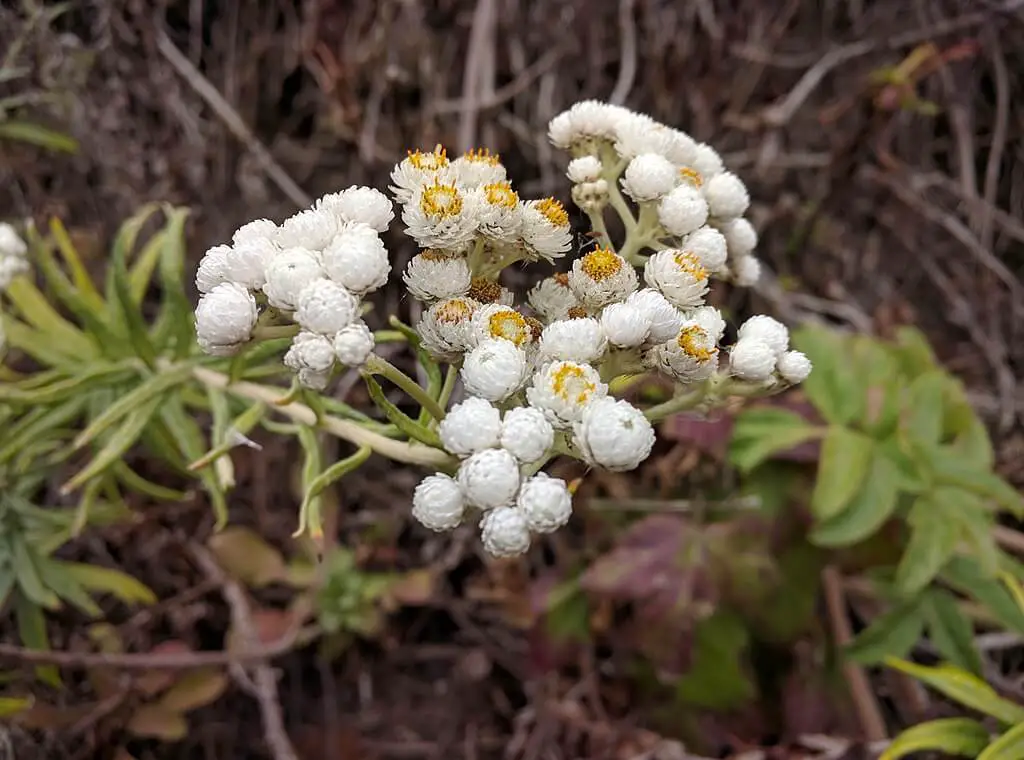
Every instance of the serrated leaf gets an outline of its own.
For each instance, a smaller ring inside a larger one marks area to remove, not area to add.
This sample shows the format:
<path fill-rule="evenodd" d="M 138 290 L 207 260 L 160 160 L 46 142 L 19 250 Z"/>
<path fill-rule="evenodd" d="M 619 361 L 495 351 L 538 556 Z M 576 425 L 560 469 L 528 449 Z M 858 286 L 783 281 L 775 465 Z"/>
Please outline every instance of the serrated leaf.
<path fill-rule="evenodd" d="M 947 718 L 925 722 L 908 729 L 898 735 L 880 756 L 878 760 L 898 760 L 912 754 L 929 750 L 974 758 L 989 742 L 989 732 L 977 721 L 967 718 Z"/>
<path fill-rule="evenodd" d="M 925 623 L 921 600 L 915 599 L 896 606 L 877 618 L 851 642 L 845 651 L 845 655 L 854 661 L 864 664 L 875 664 L 883 661 L 888 657 L 903 657 L 918 641 L 922 635 Z"/>
<path fill-rule="evenodd" d="M 1010 729 L 1000 737 L 994 740 L 977 756 L 977 760 L 1020 760 L 1024 755 L 1024 722 Z"/>
<path fill-rule="evenodd" d="M 255 589 L 286 578 L 286 564 L 280 552 L 271 546 L 252 530 L 241 526 L 230 526 L 211 537 L 208 543 L 210 549 L 223 569 L 234 578 Z"/>
<path fill-rule="evenodd" d="M 162 709 L 175 713 L 185 713 L 210 704 L 220 698 L 228 686 L 228 678 L 223 672 L 212 670 L 197 670 L 180 677 L 174 685 L 162 696 L 157 704 Z"/>
<path fill-rule="evenodd" d="M 896 571 L 895 584 L 900 593 L 908 596 L 917 593 L 935 578 L 952 556 L 959 538 L 958 526 L 938 503 L 930 499 L 928 493 L 917 498 L 908 517 L 911 535 Z"/>
<path fill-rule="evenodd" d="M 154 604 L 157 600 L 155 594 L 145 585 L 130 575 L 115 569 L 82 563 L 64 562 L 64 567 L 81 585 L 93 592 L 109 593 L 126 604 Z"/>
<path fill-rule="evenodd" d="M 188 729 L 187 723 L 182 713 L 164 708 L 157 704 L 142 705 L 132 716 L 126 727 L 127 731 L 139 737 L 157 739 L 167 742 L 178 742 L 186 736 Z"/>
<path fill-rule="evenodd" d="M 928 628 L 929 638 L 944 659 L 976 675 L 982 675 L 982 664 L 980 656 L 974 645 L 974 629 L 969 619 L 959 606 L 955 597 L 945 590 L 935 589 L 928 594 L 924 609 Z"/>
<path fill-rule="evenodd" d="M 847 546 L 866 539 L 884 525 L 894 512 L 898 501 L 900 477 L 894 465 L 882 452 L 876 450 L 873 455 L 865 482 L 847 506 L 837 515 L 826 521 L 818 523 L 812 530 L 809 537 L 812 543 L 828 547 Z"/>
<path fill-rule="evenodd" d="M 818 520 L 826 520 L 839 514 L 851 501 L 864 484 L 875 446 L 874 441 L 862 434 L 845 427 L 834 425 L 828 429 L 822 445 L 821 458 L 811 499 L 811 509 Z"/>
<path fill-rule="evenodd" d="M 730 461 L 741 471 L 748 472 L 775 454 L 784 451 L 821 435 L 822 429 L 811 424 L 795 412 L 774 407 L 756 407 L 745 411 L 736 418 L 729 446 Z"/>
<path fill-rule="evenodd" d="M 1006 725 L 1013 725 L 1024 722 L 1024 708 L 1002 698 L 985 682 L 973 675 L 961 669 L 949 665 L 925 666 L 889 657 L 885 664 L 919 680 L 965 707 L 981 712 Z"/>

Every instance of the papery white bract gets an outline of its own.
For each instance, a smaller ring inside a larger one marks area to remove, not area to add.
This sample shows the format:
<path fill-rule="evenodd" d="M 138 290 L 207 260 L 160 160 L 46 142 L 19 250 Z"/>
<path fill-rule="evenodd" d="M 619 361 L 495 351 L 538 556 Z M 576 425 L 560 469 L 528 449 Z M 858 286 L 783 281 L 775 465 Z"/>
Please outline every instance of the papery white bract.
<path fill-rule="evenodd" d="M 319 252 L 323 250 L 331 241 L 337 233 L 341 223 L 334 214 L 323 208 L 312 208 L 301 211 L 284 221 L 278 229 L 275 241 L 280 248 L 300 247 Z"/>
<path fill-rule="evenodd" d="M 323 251 L 322 258 L 323 267 L 330 278 L 354 294 L 361 295 L 378 289 L 386 283 L 391 270 L 388 252 L 377 232 L 370 226 L 361 222 L 348 222 L 343 224 L 331 242 Z"/>
<path fill-rule="evenodd" d="M 517 556 L 526 552 L 530 548 L 531 538 L 526 517 L 521 510 L 510 507 L 499 507 L 485 514 L 480 523 L 481 533 L 481 540 L 486 551 L 493 556 L 501 558 Z"/>
<path fill-rule="evenodd" d="M 421 186 L 439 180 L 454 181 L 454 174 L 450 169 L 450 162 L 444 149 L 439 145 L 433 152 L 410 151 L 407 157 L 397 164 L 391 173 L 392 191 L 397 201 L 406 204 Z"/>
<path fill-rule="evenodd" d="M 489 149 L 472 149 L 450 163 L 458 184 L 469 189 L 481 187 L 493 183 L 504 183 L 506 178 L 506 170 L 497 154 L 491 154 Z"/>
<path fill-rule="evenodd" d="M 504 339 L 491 338 L 481 341 L 465 355 L 461 376 L 468 392 L 494 402 L 504 401 L 521 388 L 528 376 L 529 365 L 525 351 L 512 342 Z"/>
<path fill-rule="evenodd" d="M 618 400 L 612 397 L 605 397 L 596 400 L 586 407 L 579 422 L 574 425 L 574 441 L 588 462 L 612 471 L 622 471 L 634 469 L 649 456 L 656 438 L 653 428 L 641 411 L 625 400 Z"/>
<path fill-rule="evenodd" d="M 430 301 L 466 295 L 471 283 L 471 274 L 465 257 L 457 253 L 429 249 L 418 254 L 411 259 L 403 275 L 403 279 L 410 294 L 419 300 Z"/>
<path fill-rule="evenodd" d="M 575 261 L 572 270 L 568 276 L 569 285 L 581 303 L 590 308 L 599 308 L 613 302 L 622 300 L 637 289 L 638 279 L 635 269 L 620 256 L 610 249 L 599 249 L 590 252 Z"/>
<path fill-rule="evenodd" d="M 234 283 L 221 283 L 202 296 L 196 308 L 196 330 L 198 342 L 205 352 L 215 355 L 229 355 L 249 339 L 258 317 L 258 310 L 254 297 L 246 288 Z"/>
<path fill-rule="evenodd" d="M 381 192 L 373 187 L 353 186 L 338 192 L 325 195 L 316 202 L 315 208 L 326 210 L 335 216 L 341 224 L 355 222 L 366 224 L 379 233 L 386 231 L 394 218 L 394 210 L 391 201 Z"/>
<path fill-rule="evenodd" d="M 777 357 L 775 352 L 768 344 L 757 338 L 746 337 L 740 340 L 730 349 L 730 371 L 737 377 L 743 380 L 760 382 L 770 379 L 776 367 Z"/>
<path fill-rule="evenodd" d="M 750 200 L 749 194 L 743 182 L 734 174 L 730 172 L 724 172 L 710 178 L 704 185 L 704 194 L 711 216 L 722 219 L 732 219 L 742 216 L 747 210 Z"/>
<path fill-rule="evenodd" d="M 445 449 L 456 456 L 465 457 L 488 448 L 497 448 L 502 431 L 502 418 L 499 410 L 483 398 L 471 397 L 452 407 L 438 426 L 438 434 Z"/>
<path fill-rule="evenodd" d="M 812 370 L 812 364 L 809 358 L 803 353 L 799 351 L 787 351 L 778 358 L 776 369 L 781 378 L 786 381 L 793 384 L 801 383 L 808 377 Z"/>
<path fill-rule="evenodd" d="M 674 339 L 656 345 L 648 352 L 648 361 L 655 367 L 681 383 L 688 384 L 708 379 L 718 367 L 718 353 L 717 342 L 706 329 L 693 321 L 685 322 Z"/>
<path fill-rule="evenodd" d="M 439 473 L 425 477 L 416 487 L 413 496 L 412 516 L 428 529 L 438 532 L 453 530 L 461 523 L 465 509 L 465 502 L 461 487 L 454 479 L 446 475 Z"/>
<path fill-rule="evenodd" d="M 290 347 L 283 360 L 285 365 L 297 371 L 304 369 L 310 370 L 316 373 L 324 373 L 331 369 L 335 361 L 335 351 L 331 340 L 320 334 L 307 331 L 300 331 L 293 339 Z"/>
<path fill-rule="evenodd" d="M 613 303 L 604 308 L 601 313 L 601 326 L 604 333 L 610 343 L 620 348 L 632 348 L 640 346 L 649 339 L 652 327 L 652 318 L 649 312 L 644 310 L 635 304 L 628 303 L 628 298 L 626 302 L 618 303 Z"/>
<path fill-rule="evenodd" d="M 677 307 L 686 308 L 700 305 L 709 289 L 708 282 L 709 273 L 696 254 L 687 250 L 663 249 L 649 258 L 645 266 L 644 275 L 647 284 L 659 291 L 667 300 Z"/>
<path fill-rule="evenodd" d="M 572 512 L 572 498 L 565 480 L 551 477 L 544 473 L 539 473 L 522 483 L 516 503 L 531 531 L 539 533 L 550 533 L 565 525 L 570 519 Z"/>
<path fill-rule="evenodd" d="M 411 198 L 403 207 L 402 218 L 407 227 L 407 234 L 423 247 L 457 250 L 463 249 L 472 241 L 477 228 L 478 216 L 476 198 L 452 182 L 437 179 L 416 189 Z"/>
<path fill-rule="evenodd" d="M 512 454 L 502 449 L 486 449 L 472 455 L 461 463 L 457 475 L 457 479 L 469 503 L 484 510 L 511 505 L 514 501 L 520 485 L 520 476 L 518 464 Z"/>
<path fill-rule="evenodd" d="M 520 207 L 521 229 L 521 237 L 528 250 L 535 255 L 548 260 L 561 256 L 570 249 L 572 238 L 571 228 L 568 215 L 563 205 L 555 198 L 547 198 L 542 200 L 522 202 Z"/>
<path fill-rule="evenodd" d="M 258 219 L 247 223 L 238 228 L 233 234 L 232 239 L 232 245 L 240 245 L 251 242 L 255 240 L 264 239 L 274 240 L 278 231 L 278 225 L 272 221 L 267 219 Z"/>
<path fill-rule="evenodd" d="M 500 437 L 500 446 L 511 453 L 522 463 L 533 463 L 541 460 L 554 443 L 554 429 L 542 411 L 529 407 L 516 407 L 506 412 L 502 421 Z"/>
<path fill-rule="evenodd" d="M 231 251 L 231 247 L 227 245 L 217 245 L 208 249 L 200 261 L 196 274 L 195 283 L 200 293 L 206 293 L 219 284 L 229 281 L 227 263 L 227 254 Z"/>
<path fill-rule="evenodd" d="M 597 156 L 591 155 L 585 155 L 574 159 L 569 162 L 566 173 L 567 178 L 572 182 L 576 184 L 596 181 L 600 176 L 603 168 L 600 160 Z"/>
<path fill-rule="evenodd" d="M 673 339 L 678 333 L 685 318 L 678 308 L 671 304 L 658 290 L 651 288 L 644 288 L 632 294 L 626 299 L 625 304 L 637 308 L 651 324 L 649 338 L 650 343 L 660 343 Z"/>
<path fill-rule="evenodd" d="M 634 158 L 627 166 L 622 183 L 623 191 L 636 202 L 652 201 L 665 196 L 675 188 L 679 179 L 676 167 L 663 155 L 655 153 L 643 153 Z"/>
<path fill-rule="evenodd" d="M 359 303 L 355 296 L 339 284 L 327 279 L 321 279 L 308 284 L 298 295 L 298 302 L 294 320 L 306 330 L 332 336 L 353 322 L 358 316 Z"/>
<path fill-rule="evenodd" d="M 581 306 L 579 300 L 569 285 L 568 274 L 558 274 L 542 280 L 529 291 L 527 298 L 531 307 L 545 320 L 551 321 L 567 318 L 570 309 Z"/>
<path fill-rule="evenodd" d="M 567 428 L 582 417 L 584 408 L 592 401 L 607 394 L 608 388 L 595 368 L 587 364 L 565 361 L 555 361 L 543 366 L 534 376 L 526 392 L 527 399 L 530 405 L 542 411 L 551 423 L 557 428 Z"/>
<path fill-rule="evenodd" d="M 338 361 L 342 364 L 349 367 L 362 367 L 373 352 L 375 345 L 375 337 L 366 324 L 362 320 L 357 320 L 336 333 L 333 340 L 333 348 Z"/>
<path fill-rule="evenodd" d="M 540 360 L 566 360 L 585 363 L 595 362 L 606 352 L 608 340 L 598 320 L 591 317 L 581 317 L 554 321 L 548 324 L 542 331 L 538 347 Z"/>
<path fill-rule="evenodd" d="M 771 317 L 766 315 L 755 315 L 743 323 L 738 330 L 738 340 L 757 340 L 766 344 L 777 356 L 781 356 L 789 348 L 789 332 L 785 325 Z"/>
<path fill-rule="evenodd" d="M 453 361 L 469 348 L 472 343 L 473 331 L 472 315 L 480 308 L 480 304 L 468 298 L 449 298 L 434 304 L 425 312 L 416 327 L 423 347 L 435 357 L 447 361 Z"/>
<path fill-rule="evenodd" d="M 680 236 L 688 234 L 704 225 L 708 218 L 709 212 L 707 203 L 700 191 L 688 183 L 683 183 L 661 198 L 658 207 L 658 219 L 667 232 L 673 235 Z"/>

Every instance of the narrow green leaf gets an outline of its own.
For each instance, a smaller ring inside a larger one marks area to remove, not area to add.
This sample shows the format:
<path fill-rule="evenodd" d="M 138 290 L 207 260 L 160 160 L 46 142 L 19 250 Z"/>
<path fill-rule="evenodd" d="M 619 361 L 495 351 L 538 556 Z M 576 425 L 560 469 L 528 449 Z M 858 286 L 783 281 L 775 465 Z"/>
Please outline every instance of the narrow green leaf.
<path fill-rule="evenodd" d="M 46 624 L 42 609 L 22 594 L 15 594 L 14 599 L 14 611 L 17 622 L 18 630 L 22 645 L 27 648 L 42 651 L 50 651 L 50 646 L 46 628 Z M 41 665 L 36 668 L 35 673 L 39 679 L 56 688 L 60 688 L 61 683 L 57 667 L 50 665 Z"/>
<path fill-rule="evenodd" d="M 0 120 L 0 139 L 5 139 L 27 143 L 55 152 L 74 153 L 78 151 L 78 142 L 73 137 L 32 122 L 8 120 Z"/>
<path fill-rule="evenodd" d="M 979 711 L 1006 725 L 1013 725 L 1024 722 L 1024 708 L 1002 698 L 986 683 L 972 674 L 951 665 L 925 666 L 889 657 L 885 664 L 917 679 L 967 708 Z"/>
<path fill-rule="evenodd" d="M 82 413 L 87 403 L 87 397 L 81 396 L 76 398 L 72 397 L 52 408 L 42 407 L 34 410 L 12 427 L 5 429 L 4 442 L 0 449 L 0 462 L 5 462 L 16 456 L 30 443 L 50 435 L 55 431 L 77 419 Z"/>
<path fill-rule="evenodd" d="M 380 385 L 372 375 L 364 374 L 363 376 L 372 400 L 391 422 L 410 438 L 431 446 L 440 447 L 440 440 L 436 433 L 419 424 L 404 413 L 387 398 Z"/>
<path fill-rule="evenodd" d="M 96 362 L 82 366 L 77 374 L 34 388 L 24 389 L 11 385 L 0 385 L 0 400 L 26 404 L 50 404 L 61 401 L 73 395 L 81 395 L 94 386 L 116 384 L 134 373 L 130 365 L 123 362 L 114 364 L 105 362 Z"/>
<path fill-rule="evenodd" d="M 810 533 L 810 540 L 817 545 L 829 547 L 847 546 L 866 539 L 882 527 L 895 511 L 898 499 L 900 477 L 894 465 L 881 451 L 876 450 L 872 457 L 866 480 L 847 507 L 834 517 L 816 525 Z"/>
<path fill-rule="evenodd" d="M 896 737 L 880 756 L 878 760 L 897 760 L 918 752 L 935 751 L 974 758 L 985 748 L 989 741 L 988 731 L 978 721 L 968 718 L 946 718 L 921 723 L 906 730 Z"/>
<path fill-rule="evenodd" d="M 304 461 L 302 471 L 303 492 L 308 493 L 310 485 L 322 471 L 322 453 L 316 430 L 311 427 L 303 425 L 297 428 L 297 437 L 304 453 Z M 297 529 L 293 535 L 298 536 L 304 534 L 307 530 L 315 538 L 320 538 L 323 532 L 322 525 L 322 496 L 318 494 L 308 498 L 304 498 L 299 512 Z"/>
<path fill-rule="evenodd" d="M 159 262 L 166 237 L 166 230 L 160 230 L 149 240 L 137 256 L 135 261 L 129 269 L 129 283 L 132 300 L 137 304 L 141 304 L 152 282 L 153 275 Z"/>
<path fill-rule="evenodd" d="M 181 502 L 189 498 L 185 492 L 155 483 L 141 476 L 122 461 L 114 465 L 113 471 L 118 480 L 122 483 L 131 491 L 143 494 L 159 500 Z"/>
<path fill-rule="evenodd" d="M 980 656 L 974 645 L 974 633 L 972 624 L 960 607 L 955 597 L 945 590 L 935 588 L 926 596 L 925 612 L 930 640 L 946 660 L 976 675 L 982 675 L 982 664 Z"/>
<path fill-rule="evenodd" d="M 76 607 L 87 616 L 94 617 L 99 617 L 103 612 L 89 596 L 85 588 L 59 563 L 48 557 L 39 557 L 37 564 L 41 577 L 46 585 L 51 590 L 62 600 Z"/>
<path fill-rule="evenodd" d="M 307 522 L 311 502 L 319 497 L 322 492 L 346 475 L 361 466 L 369 457 L 373 450 L 368 447 L 362 447 L 352 455 L 329 466 L 311 480 L 306 488 L 300 509 L 299 526 L 294 536 L 302 535 Z"/>
<path fill-rule="evenodd" d="M 811 509 L 818 520 L 826 520 L 840 514 L 863 486 L 874 451 L 874 441 L 862 434 L 845 427 L 834 425 L 828 429 L 823 442 L 821 456 L 814 489 L 811 496 Z"/>
<path fill-rule="evenodd" d="M 907 654 L 921 638 L 925 625 L 921 600 L 915 599 L 898 605 L 874 620 L 868 628 L 861 632 L 845 650 L 845 655 L 854 661 L 864 664 L 873 664 L 881 662 L 892 656 L 901 657 Z"/>
<path fill-rule="evenodd" d="M 1018 606 L 1022 613 L 1024 613 L 1024 588 L 1018 579 L 1011 574 L 1005 571 L 1000 573 L 1000 578 L 1010 594 Z"/>
<path fill-rule="evenodd" d="M 743 472 L 748 472 L 775 454 L 784 451 L 821 435 L 822 429 L 811 424 L 794 412 L 771 407 L 754 407 L 737 416 L 729 446 L 730 461 Z"/>
<path fill-rule="evenodd" d="M 978 600 L 1006 627 L 1018 633 L 1024 634 L 1024 611 L 1018 607 L 1010 593 L 1004 585 L 986 574 L 977 560 L 971 557 L 957 556 L 948 563 L 942 573 L 942 580 L 964 595 Z"/>
<path fill-rule="evenodd" d="M 977 760 L 1019 760 L 1024 757 L 1024 723 L 1020 723 L 993 741 L 977 756 Z"/>
<path fill-rule="evenodd" d="M 154 604 L 157 600 L 155 594 L 146 586 L 132 576 L 114 569 L 88 564 L 63 561 L 62 565 L 77 582 L 90 591 L 111 594 L 126 604 Z"/>
<path fill-rule="evenodd" d="M 909 435 L 918 440 L 929 443 L 939 443 L 941 437 L 943 420 L 942 411 L 945 405 L 944 398 L 948 382 L 946 374 L 941 370 L 934 370 L 918 376 L 906 390 L 902 415 L 902 425 Z"/>
<path fill-rule="evenodd" d="M 27 277 L 16 277 L 6 288 L 5 295 L 14 305 L 21 316 L 29 323 L 44 333 L 58 352 L 81 360 L 92 360 L 98 358 L 98 352 L 95 344 L 88 336 L 57 313 Z"/>
<path fill-rule="evenodd" d="M 59 599 L 53 591 L 45 585 L 39 570 L 40 559 L 34 550 L 17 537 L 11 540 L 11 560 L 19 588 L 26 598 L 34 604 L 52 610 L 57 609 L 61 606 Z"/>
<path fill-rule="evenodd" d="M 171 345 L 175 359 L 180 359 L 194 353 L 196 346 L 193 319 L 193 307 L 187 297 L 183 286 L 185 258 L 185 223 L 189 213 L 188 209 L 175 208 L 165 204 L 164 209 L 168 221 L 165 227 L 166 236 L 161 250 L 160 269 L 160 279 L 163 291 L 162 315 L 167 315 L 167 331 L 156 337 L 158 344 L 165 348 Z"/>
<path fill-rule="evenodd" d="M 202 431 L 196 422 L 185 409 L 179 398 L 171 397 L 160 411 L 161 419 L 168 430 L 180 454 L 177 466 L 187 468 L 188 463 L 200 457 L 207 448 Z M 223 487 L 215 472 L 211 468 L 198 473 L 210 498 L 215 518 L 215 529 L 220 530 L 228 521 L 228 508 Z"/>
<path fill-rule="evenodd" d="M 30 697 L 0 697 L 0 718 L 9 718 L 23 712 L 31 707 L 34 700 Z"/>
<path fill-rule="evenodd" d="M 53 217 L 48 224 L 58 250 L 71 273 L 74 287 L 83 302 L 97 312 L 102 311 L 106 305 L 88 273 L 66 229 L 60 220 Z"/>
<path fill-rule="evenodd" d="M 930 499 L 930 493 L 917 498 L 908 517 L 911 533 L 909 541 L 896 570 L 895 584 L 900 593 L 909 596 L 917 593 L 935 578 L 952 556 L 959 538 L 957 525 L 939 504 Z"/>
<path fill-rule="evenodd" d="M 12 348 L 17 348 L 42 364 L 51 367 L 66 369 L 73 371 L 79 363 L 79 358 L 71 355 L 63 350 L 59 343 L 49 338 L 45 332 L 31 327 L 20 321 L 6 314 L 0 313 L 0 322 L 3 326 L 6 345 Z"/>

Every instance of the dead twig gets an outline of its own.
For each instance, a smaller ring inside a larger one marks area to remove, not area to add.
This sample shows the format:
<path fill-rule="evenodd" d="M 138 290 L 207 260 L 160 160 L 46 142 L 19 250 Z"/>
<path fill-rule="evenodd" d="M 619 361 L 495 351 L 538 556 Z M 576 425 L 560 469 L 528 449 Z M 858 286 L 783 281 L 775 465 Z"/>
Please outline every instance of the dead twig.
<path fill-rule="evenodd" d="M 634 15 L 635 0 L 620 0 L 619 7 L 619 25 L 621 37 L 621 44 L 620 67 L 617 81 L 609 98 L 610 103 L 621 105 L 625 103 L 634 84 L 637 68 L 637 33 Z"/>

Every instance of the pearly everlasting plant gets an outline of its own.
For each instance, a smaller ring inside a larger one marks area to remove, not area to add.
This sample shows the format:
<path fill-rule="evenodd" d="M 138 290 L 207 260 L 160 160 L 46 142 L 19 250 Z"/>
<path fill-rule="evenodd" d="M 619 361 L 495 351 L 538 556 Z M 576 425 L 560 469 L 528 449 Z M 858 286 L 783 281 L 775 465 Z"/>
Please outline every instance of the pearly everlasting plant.
<path fill-rule="evenodd" d="M 388 425 L 364 417 L 328 427 L 364 450 L 432 468 L 412 494 L 412 517 L 431 531 L 449 531 L 466 521 L 477 522 L 484 548 L 496 557 L 526 553 L 535 536 L 562 528 L 571 518 L 573 485 L 542 471 L 556 457 L 573 457 L 589 467 L 625 472 L 639 467 L 655 447 L 655 422 L 682 409 L 709 409 L 730 398 L 766 395 L 802 381 L 812 369 L 805 355 L 790 350 L 787 327 L 767 316 L 755 316 L 739 326 L 737 339 L 729 341 L 725 318 L 706 301 L 716 281 L 747 287 L 758 280 L 757 233 L 745 217 L 751 198 L 742 180 L 727 170 L 716 151 L 681 131 L 619 106 L 584 100 L 554 118 L 547 127 L 550 142 L 567 153 L 568 197 L 589 222 L 591 243 L 574 251 L 570 212 L 559 198 L 522 199 L 497 155 L 480 149 L 452 158 L 444 148 L 411 151 L 392 169 L 389 190 L 408 236 L 419 249 L 400 274 L 405 293 L 422 305 L 417 323 L 407 327 L 392 317 L 389 328 L 373 332 L 362 318 L 373 306 L 367 299 L 388 281 L 393 260 L 381 236 L 395 216 L 391 200 L 379 190 L 357 186 L 327 196 L 281 223 L 252 221 L 205 255 L 197 273 L 196 333 L 202 350 L 217 357 L 246 352 L 260 342 L 290 340 L 280 361 L 295 374 L 292 391 L 282 400 L 324 409 L 316 395 L 346 370 L 360 372 Z M 676 388 L 671 400 L 644 410 L 619 395 L 646 375 L 661 375 Z M 382 339 L 408 341 L 429 382 L 421 384 L 374 352 Z M 552 265 L 525 292 L 513 293 L 500 282 L 505 268 L 530 264 Z M 386 396 L 376 377 L 388 379 L 422 409 L 411 418 Z M 326 465 L 318 487 L 350 467 Z M 459 385 L 465 398 L 453 404 Z"/>

